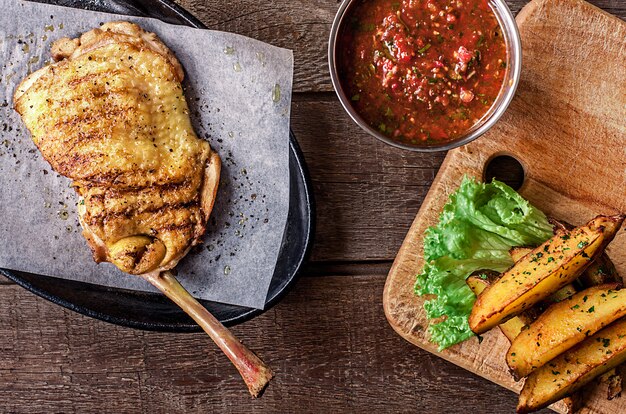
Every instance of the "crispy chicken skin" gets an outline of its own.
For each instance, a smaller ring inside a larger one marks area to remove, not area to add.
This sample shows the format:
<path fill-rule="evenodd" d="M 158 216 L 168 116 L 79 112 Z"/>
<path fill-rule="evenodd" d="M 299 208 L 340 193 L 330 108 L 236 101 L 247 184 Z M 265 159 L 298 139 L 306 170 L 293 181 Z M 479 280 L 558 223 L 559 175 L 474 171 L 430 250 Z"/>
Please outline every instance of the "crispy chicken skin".
<path fill-rule="evenodd" d="M 14 96 L 15 109 L 19 112 L 43 156 L 57 172 L 73 180 L 73 185 L 79 196 L 78 210 L 83 232 L 97 262 L 110 261 L 126 273 L 137 274 L 171 269 L 203 237 L 219 183 L 220 159 L 207 142 L 198 138 L 193 130 L 181 84 L 184 75 L 182 67 L 174 55 L 154 34 L 128 22 L 111 22 L 85 33 L 78 39 L 62 39 L 54 43 L 51 54 L 56 62 L 33 73 L 18 86 Z"/>

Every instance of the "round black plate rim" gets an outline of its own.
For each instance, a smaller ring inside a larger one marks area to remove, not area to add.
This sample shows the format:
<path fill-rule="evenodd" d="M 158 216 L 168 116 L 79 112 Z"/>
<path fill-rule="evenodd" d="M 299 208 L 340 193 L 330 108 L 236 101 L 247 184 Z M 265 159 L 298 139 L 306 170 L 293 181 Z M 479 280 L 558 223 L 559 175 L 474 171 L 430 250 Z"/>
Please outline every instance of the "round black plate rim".
<path fill-rule="evenodd" d="M 300 192 L 306 207 L 305 226 L 304 232 L 301 236 L 304 243 L 304 247 L 292 263 L 293 270 L 283 285 L 273 294 L 269 291 L 264 309 L 257 309 L 237 306 L 227 305 L 240 310 L 236 316 L 227 318 L 219 318 L 224 325 L 231 326 L 244 322 L 267 311 L 284 297 L 297 280 L 302 266 L 309 256 L 313 239 L 315 224 L 315 204 L 311 192 L 310 180 L 303 155 L 292 131 L 290 129 L 289 144 L 290 153 L 294 156 L 296 167 L 296 172 L 292 167 L 289 173 L 297 175 L 301 187 Z M 0 268 L 0 273 L 18 285 L 51 302 L 86 316 L 114 324 L 143 330 L 171 332 L 198 332 L 202 329 L 189 318 L 189 323 L 181 322 L 166 323 L 160 322 L 145 322 L 127 318 L 114 316 L 79 305 L 75 303 L 38 286 L 16 272 Z M 145 10 L 149 3 L 157 3 L 164 7 L 174 14 L 179 23 L 183 22 L 192 27 L 207 29 L 200 21 L 180 6 L 168 0 L 136 0 L 132 6 L 144 15 L 151 17 Z M 44 276 L 38 277 L 86 286 L 97 286 L 81 282 L 76 282 Z M 124 291 L 127 293 L 158 296 L 159 294 L 131 291 Z M 213 301 L 199 300 L 204 305 L 222 305 Z M 125 290 L 98 286 L 103 291 L 107 290 L 121 292 Z M 58 1 L 43 0 L 42 2 L 58 3 L 64 5 L 64 0 Z"/>

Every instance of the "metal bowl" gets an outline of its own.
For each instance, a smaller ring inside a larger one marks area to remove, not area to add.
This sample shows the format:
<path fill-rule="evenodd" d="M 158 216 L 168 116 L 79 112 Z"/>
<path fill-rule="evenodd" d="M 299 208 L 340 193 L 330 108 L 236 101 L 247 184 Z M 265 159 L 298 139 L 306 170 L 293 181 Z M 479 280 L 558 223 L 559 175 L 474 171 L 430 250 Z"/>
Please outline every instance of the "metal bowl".
<path fill-rule="evenodd" d="M 334 88 L 343 107 L 356 124 L 371 135 L 388 144 L 399 148 L 421 152 L 432 152 L 448 150 L 464 145 L 474 140 L 483 134 L 495 124 L 506 110 L 514 95 L 519 82 L 522 61 L 521 42 L 517 25 L 513 16 L 504 0 L 489 0 L 504 35 L 507 54 L 507 69 L 502 87 L 498 96 L 488 111 L 465 135 L 454 140 L 432 145 L 413 145 L 400 142 L 382 134 L 377 130 L 371 127 L 359 114 L 352 105 L 341 84 L 337 64 L 338 39 L 353 10 L 364 0 L 344 0 L 339 8 L 332 25 L 329 39 L 328 56 L 331 79 Z"/>

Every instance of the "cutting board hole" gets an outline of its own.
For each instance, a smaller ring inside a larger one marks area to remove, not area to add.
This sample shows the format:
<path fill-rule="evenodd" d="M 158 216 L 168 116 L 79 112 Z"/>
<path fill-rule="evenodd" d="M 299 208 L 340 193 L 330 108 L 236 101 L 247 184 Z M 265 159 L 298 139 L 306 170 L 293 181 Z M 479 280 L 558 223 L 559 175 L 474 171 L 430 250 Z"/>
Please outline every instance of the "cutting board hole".
<path fill-rule="evenodd" d="M 517 191 L 521 187 L 524 181 L 524 169 L 521 163 L 513 157 L 508 155 L 502 155 L 492 158 L 487 164 L 484 174 L 484 182 L 491 182 L 494 178 L 505 183 Z"/>

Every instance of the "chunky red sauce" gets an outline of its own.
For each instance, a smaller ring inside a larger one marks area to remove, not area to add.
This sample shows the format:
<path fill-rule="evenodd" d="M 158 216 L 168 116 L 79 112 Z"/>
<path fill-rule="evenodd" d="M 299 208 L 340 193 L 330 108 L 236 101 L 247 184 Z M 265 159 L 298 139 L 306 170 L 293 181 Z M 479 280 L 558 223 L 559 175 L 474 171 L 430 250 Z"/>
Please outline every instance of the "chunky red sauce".
<path fill-rule="evenodd" d="M 364 0 L 354 10 L 339 38 L 338 48 L 339 52 L 338 60 L 341 83 L 356 110 L 368 124 L 395 140 L 410 144 L 429 144 L 452 140 L 461 136 L 479 121 L 490 108 L 500 91 L 506 70 L 506 47 L 498 22 L 487 0 Z"/>

